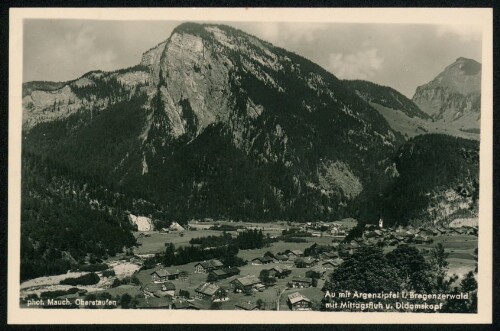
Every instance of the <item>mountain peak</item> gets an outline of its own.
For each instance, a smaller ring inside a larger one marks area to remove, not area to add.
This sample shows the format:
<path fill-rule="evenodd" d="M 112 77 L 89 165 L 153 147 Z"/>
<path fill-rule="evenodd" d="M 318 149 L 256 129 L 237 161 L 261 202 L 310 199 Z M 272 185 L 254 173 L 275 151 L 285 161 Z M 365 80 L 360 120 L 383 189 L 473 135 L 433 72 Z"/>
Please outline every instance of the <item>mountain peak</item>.
<path fill-rule="evenodd" d="M 481 87 L 481 63 L 471 59 L 459 57 L 456 61 L 449 65 L 430 82 L 417 88 L 413 100 L 419 108 L 426 112 L 437 120 L 442 120 L 448 123 L 454 122 L 461 129 L 477 129 L 479 125 L 480 99 Z"/>

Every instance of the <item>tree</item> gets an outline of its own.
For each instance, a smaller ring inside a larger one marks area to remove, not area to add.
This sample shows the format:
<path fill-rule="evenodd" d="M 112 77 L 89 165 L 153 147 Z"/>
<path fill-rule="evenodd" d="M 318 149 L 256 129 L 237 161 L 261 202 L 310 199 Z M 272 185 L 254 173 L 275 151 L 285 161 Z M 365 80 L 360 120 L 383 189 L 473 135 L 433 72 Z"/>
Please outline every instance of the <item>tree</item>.
<path fill-rule="evenodd" d="M 457 294 L 461 292 L 470 296 L 467 300 L 463 299 L 448 299 L 443 308 L 443 312 L 475 313 L 477 312 L 477 281 L 475 278 L 474 272 L 470 271 L 462 280 L 459 288 L 455 287 L 452 293 Z"/>
<path fill-rule="evenodd" d="M 207 282 L 208 282 L 212 283 L 217 281 L 218 279 L 216 275 L 211 272 L 210 272 L 207 277 Z"/>
<path fill-rule="evenodd" d="M 401 290 L 401 279 L 398 271 L 387 259 L 380 248 L 371 246 L 360 247 L 352 256 L 341 264 L 331 275 L 327 290 L 334 291 L 357 291 L 373 293 L 396 291 Z"/>
<path fill-rule="evenodd" d="M 433 277 L 431 267 L 426 261 L 424 257 L 418 249 L 408 245 L 404 244 L 399 246 L 394 250 L 386 255 L 388 262 L 398 270 L 398 274 L 403 282 L 403 288 L 407 290 L 420 291 L 428 291 L 431 289 L 432 277 Z"/>
<path fill-rule="evenodd" d="M 256 302 L 256 304 L 259 310 L 260 309 L 265 309 L 265 303 L 262 299 L 258 299 Z"/>
<path fill-rule="evenodd" d="M 220 310 L 222 305 L 222 303 L 220 302 L 212 302 L 210 306 L 210 310 Z"/>
<path fill-rule="evenodd" d="M 174 244 L 170 243 L 166 246 L 163 264 L 168 267 L 174 265 L 176 261 L 175 252 L 175 248 Z"/>
<path fill-rule="evenodd" d="M 189 299 L 190 297 L 190 292 L 186 290 L 181 289 L 179 292 L 179 296 L 184 297 L 184 298 Z"/>
<path fill-rule="evenodd" d="M 269 270 L 265 269 L 264 269 L 260 271 L 259 278 L 264 285 L 271 285 L 277 282 L 275 278 L 270 276 L 270 274 Z"/>
<path fill-rule="evenodd" d="M 126 293 L 122 295 L 120 301 L 120 306 L 125 309 L 126 309 L 130 308 L 130 304 L 132 300 L 132 297 L 127 293 Z"/>
<path fill-rule="evenodd" d="M 454 275 L 450 277 L 447 276 L 448 263 L 447 258 L 449 254 L 445 252 L 443 245 L 440 242 L 431 252 L 431 265 L 433 269 L 434 273 L 434 278 L 433 276 L 434 283 L 433 285 L 434 291 L 444 293 L 449 292 L 453 283 L 457 280 L 458 276 Z"/>
<path fill-rule="evenodd" d="M 447 258 L 449 254 L 445 252 L 443 245 L 440 243 L 438 243 L 435 248 L 431 251 L 431 258 L 432 264 L 434 267 L 438 272 L 446 271 L 447 268 L 449 263 L 448 264 Z"/>

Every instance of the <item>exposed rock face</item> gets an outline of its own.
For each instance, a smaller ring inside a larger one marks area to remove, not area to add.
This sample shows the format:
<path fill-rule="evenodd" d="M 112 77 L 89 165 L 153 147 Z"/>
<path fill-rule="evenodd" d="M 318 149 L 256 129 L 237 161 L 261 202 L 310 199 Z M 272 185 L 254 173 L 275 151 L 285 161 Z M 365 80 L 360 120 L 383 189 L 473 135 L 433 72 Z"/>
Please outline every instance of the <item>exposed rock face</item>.
<path fill-rule="evenodd" d="M 137 230 L 141 232 L 152 231 L 154 230 L 154 225 L 152 221 L 149 217 L 141 216 L 136 216 L 132 214 L 129 214 L 129 219 L 131 223 L 137 226 Z"/>
<path fill-rule="evenodd" d="M 464 58 L 458 58 L 454 63 L 450 65 L 432 81 L 427 84 L 418 87 L 415 94 L 412 99 L 422 110 L 431 116 L 434 120 L 449 123 L 458 128 L 466 130 L 479 129 L 480 125 L 481 71 L 481 64 L 473 60 Z"/>

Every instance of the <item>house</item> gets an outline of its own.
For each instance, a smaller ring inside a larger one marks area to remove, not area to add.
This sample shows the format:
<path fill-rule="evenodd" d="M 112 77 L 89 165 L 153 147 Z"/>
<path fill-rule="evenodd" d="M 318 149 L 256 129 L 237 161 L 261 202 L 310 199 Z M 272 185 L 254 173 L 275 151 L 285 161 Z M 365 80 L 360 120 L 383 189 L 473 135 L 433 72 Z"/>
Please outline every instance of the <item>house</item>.
<path fill-rule="evenodd" d="M 178 272 L 172 273 L 164 269 L 159 269 L 161 270 L 156 270 L 150 274 L 152 278 L 152 282 L 155 283 L 161 283 L 165 282 L 169 280 L 174 280 L 179 278 L 179 274 Z"/>
<path fill-rule="evenodd" d="M 179 310 L 199 310 L 199 308 L 194 305 L 190 302 L 186 300 L 181 300 L 177 301 L 174 301 L 171 306 L 172 309 Z"/>
<path fill-rule="evenodd" d="M 296 288 L 303 288 L 312 287 L 313 285 L 313 280 L 310 278 L 294 278 L 288 283 L 289 287 Z"/>
<path fill-rule="evenodd" d="M 253 259 L 252 261 L 252 265 L 259 265 L 272 263 L 274 260 L 273 258 L 266 256 L 262 257 L 258 257 Z"/>
<path fill-rule="evenodd" d="M 243 292 L 255 290 L 261 291 L 265 289 L 265 287 L 261 282 L 258 277 L 257 277 L 253 275 L 248 275 L 248 276 L 237 278 L 232 281 L 231 282 L 236 293 L 237 292 Z"/>
<path fill-rule="evenodd" d="M 312 304 L 310 300 L 311 299 L 309 299 L 298 292 L 294 292 L 296 293 L 289 294 L 287 302 L 291 310 L 295 311 L 302 310 L 311 310 L 312 308 Z"/>
<path fill-rule="evenodd" d="M 258 306 L 254 303 L 250 302 L 241 302 L 243 303 L 239 303 L 235 304 L 235 310 L 245 310 L 247 311 L 258 310 Z"/>
<path fill-rule="evenodd" d="M 274 268 L 269 269 L 269 277 L 276 278 L 284 278 L 289 275 L 291 274 L 292 270 L 287 268 L 276 267 L 272 267 Z"/>
<path fill-rule="evenodd" d="M 175 290 L 176 288 L 174 284 L 170 282 L 166 282 L 168 283 L 149 283 L 142 287 L 142 291 L 146 296 L 155 297 L 162 297 L 169 296 L 173 297 L 175 294 Z"/>
<path fill-rule="evenodd" d="M 288 259 L 289 259 L 287 255 L 281 254 L 277 254 L 275 257 L 276 261 L 279 263 L 288 261 Z"/>
<path fill-rule="evenodd" d="M 207 273 L 213 270 L 222 268 L 223 266 L 222 262 L 216 259 L 212 259 L 212 260 L 200 262 L 195 265 L 195 273 Z"/>
<path fill-rule="evenodd" d="M 195 294 L 196 298 L 204 300 L 209 300 L 213 302 L 225 301 L 230 299 L 227 296 L 227 291 L 223 289 L 217 285 L 212 283 L 205 283 L 196 288 L 195 290 Z"/>
<path fill-rule="evenodd" d="M 316 260 L 310 257 L 306 257 L 304 258 L 297 258 L 294 262 L 297 268 L 305 268 L 313 266 L 316 262 Z"/>
<path fill-rule="evenodd" d="M 209 274 L 212 279 L 219 280 L 227 278 L 232 276 L 237 275 L 241 272 L 240 271 L 238 268 L 225 268 L 221 269 L 218 269 L 210 271 Z"/>
<path fill-rule="evenodd" d="M 305 276 L 309 278 L 319 278 L 323 277 L 326 272 L 324 269 L 317 267 L 315 267 L 310 270 L 306 271 L 306 272 Z M 320 277 L 315 277 L 315 276 L 319 276 Z"/>

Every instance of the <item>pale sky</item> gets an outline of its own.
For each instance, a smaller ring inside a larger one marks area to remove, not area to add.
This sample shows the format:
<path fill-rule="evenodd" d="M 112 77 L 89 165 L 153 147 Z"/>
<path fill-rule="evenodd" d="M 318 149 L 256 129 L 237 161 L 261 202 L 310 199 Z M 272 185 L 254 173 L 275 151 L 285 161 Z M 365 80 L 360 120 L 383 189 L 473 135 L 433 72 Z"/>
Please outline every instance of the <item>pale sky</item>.
<path fill-rule="evenodd" d="M 427 83 L 459 57 L 471 58 L 481 63 L 481 30 L 478 26 L 456 25 L 393 24 L 281 23 L 220 22 L 237 28 L 312 60 L 341 79 L 361 79 L 392 87 L 411 98 L 417 86 Z M 174 28 L 182 22 L 177 21 L 108 21 L 86 20 L 47 20 L 26 20 L 24 24 L 23 81 L 41 80 L 52 81 L 65 81 L 77 78 L 89 71 L 98 69 L 106 71 L 129 67 L 139 63 L 142 53 L 168 38 Z"/>

